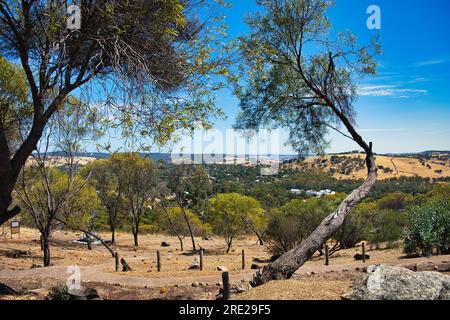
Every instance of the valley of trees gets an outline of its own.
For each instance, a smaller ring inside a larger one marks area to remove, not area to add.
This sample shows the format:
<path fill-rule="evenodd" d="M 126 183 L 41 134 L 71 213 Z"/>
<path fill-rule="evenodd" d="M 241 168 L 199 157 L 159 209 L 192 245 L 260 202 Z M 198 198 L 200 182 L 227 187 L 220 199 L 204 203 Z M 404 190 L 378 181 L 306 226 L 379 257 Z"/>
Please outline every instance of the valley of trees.
<path fill-rule="evenodd" d="M 278 256 L 294 248 L 317 227 L 330 210 L 334 210 L 358 182 L 337 180 L 330 176 L 319 172 L 280 171 L 278 175 L 270 177 L 260 176 L 256 167 L 216 165 L 174 165 L 164 162 L 156 163 L 135 153 L 113 154 L 109 159 L 100 159 L 71 171 L 69 164 L 59 167 L 46 167 L 44 175 L 38 175 L 28 183 L 28 198 L 20 197 L 25 208 L 20 217 L 24 225 L 42 230 L 44 239 L 50 239 L 48 233 L 61 229 L 84 230 L 91 233 L 110 232 L 110 239 L 103 239 L 114 245 L 116 231 L 132 232 L 135 240 L 130 245 L 139 246 L 139 234 L 168 234 L 178 237 L 180 250 L 199 250 L 195 238 L 210 236 L 223 238 L 224 250 L 228 253 L 236 240 L 243 236 L 253 236 L 274 256 Z M 366 200 L 357 206 L 341 228 L 328 242 L 331 255 L 340 250 L 355 247 L 361 240 L 376 246 L 382 243 L 389 248 L 404 246 L 405 255 L 414 256 L 450 253 L 450 248 L 448 211 L 450 207 L 450 185 L 444 181 L 439 182 L 417 178 L 403 178 L 379 182 Z M 319 198 L 289 192 L 291 188 L 320 190 L 324 188 L 330 188 L 337 193 Z M 62 202 L 60 210 L 49 211 L 46 201 L 38 201 L 43 197 L 47 197 L 50 192 L 53 202 Z M 53 212 L 52 216 L 36 218 L 36 212 Z M 75 181 L 70 193 L 67 188 L 69 180 Z M 37 166 L 28 168 L 31 172 L 43 167 Z M 48 190 L 42 188 L 48 179 Z M 32 206 L 26 200 L 36 199 Z M 50 248 L 44 258 L 49 259 Z M 70 200 L 62 201 L 62 195 Z M 323 255 L 323 248 L 318 251 Z"/>

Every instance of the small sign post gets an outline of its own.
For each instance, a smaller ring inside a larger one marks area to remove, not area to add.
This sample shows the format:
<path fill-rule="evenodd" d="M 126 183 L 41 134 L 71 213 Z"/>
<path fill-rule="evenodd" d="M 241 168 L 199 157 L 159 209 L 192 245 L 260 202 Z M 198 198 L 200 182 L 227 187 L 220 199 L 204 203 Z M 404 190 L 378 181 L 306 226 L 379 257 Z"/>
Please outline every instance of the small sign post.
<path fill-rule="evenodd" d="M 19 240 L 20 238 L 20 222 L 18 221 L 12 221 L 11 224 L 11 239 L 13 238 L 13 234 L 18 234 Z"/>

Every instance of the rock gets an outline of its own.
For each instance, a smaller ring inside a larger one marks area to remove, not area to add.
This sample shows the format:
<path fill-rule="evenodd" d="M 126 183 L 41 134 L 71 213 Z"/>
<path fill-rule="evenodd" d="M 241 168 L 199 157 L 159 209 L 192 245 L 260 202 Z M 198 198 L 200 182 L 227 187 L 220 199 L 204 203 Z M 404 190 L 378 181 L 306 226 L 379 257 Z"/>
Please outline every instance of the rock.
<path fill-rule="evenodd" d="M 11 296 L 12 295 L 19 295 L 19 292 L 5 284 L 1 283 L 0 284 L 0 296 L 7 295 Z"/>
<path fill-rule="evenodd" d="M 361 254 L 355 254 L 354 257 L 355 260 L 358 261 L 362 261 L 364 256 Z M 370 258 L 370 256 L 366 254 L 365 256 L 365 260 L 369 260 Z"/>
<path fill-rule="evenodd" d="M 235 292 L 238 293 L 242 293 L 247 291 L 247 289 L 241 286 L 236 286 L 234 289 Z"/>
<path fill-rule="evenodd" d="M 169 290 L 165 287 L 161 287 L 163 288 L 160 288 L 160 293 L 163 294 L 167 292 Z"/>
<path fill-rule="evenodd" d="M 131 272 L 132 270 L 132 269 L 123 257 L 120 261 L 122 265 L 122 271 L 125 272 Z"/>
<path fill-rule="evenodd" d="M 199 283 L 198 282 L 194 282 L 190 285 L 193 287 L 198 287 L 199 285 Z"/>
<path fill-rule="evenodd" d="M 70 300 L 92 300 L 100 297 L 99 296 L 97 290 L 93 288 L 82 288 L 78 289 L 69 289 L 68 292 L 70 296 Z"/>
<path fill-rule="evenodd" d="M 217 271 L 222 271 L 223 272 L 228 271 L 228 268 L 224 266 L 218 266 L 217 269 Z"/>
<path fill-rule="evenodd" d="M 161 243 L 161 247 L 169 247 L 170 245 L 170 243 L 166 241 L 162 241 Z"/>
<path fill-rule="evenodd" d="M 251 267 L 252 268 L 250 269 L 257 270 L 262 268 L 262 266 L 256 264 L 252 264 Z"/>
<path fill-rule="evenodd" d="M 212 240 L 213 239 L 209 236 L 205 236 L 201 238 L 203 239 L 201 240 L 208 241 Z"/>
<path fill-rule="evenodd" d="M 437 271 L 436 269 L 436 265 L 434 263 L 430 262 L 426 263 L 421 263 L 417 264 L 415 269 L 414 271 L 422 272 L 425 271 Z"/>
<path fill-rule="evenodd" d="M 439 264 L 435 267 L 436 271 L 443 272 L 450 272 L 450 263 L 446 262 L 441 262 L 443 263 Z"/>
<path fill-rule="evenodd" d="M 200 266 L 198 265 L 192 265 L 187 269 L 192 270 L 200 270 Z"/>
<path fill-rule="evenodd" d="M 222 282 L 217 282 L 216 285 L 217 287 L 221 287 L 222 286 Z"/>
<path fill-rule="evenodd" d="M 191 270 L 198 270 L 200 269 L 199 262 L 198 258 L 196 257 L 191 265 L 188 269 Z"/>
<path fill-rule="evenodd" d="M 353 285 L 353 291 L 344 295 L 342 298 L 348 300 L 450 300 L 450 277 L 436 272 L 415 272 L 402 267 L 398 267 L 382 265 L 370 266 L 367 271 L 368 275 L 360 283 Z"/>
<path fill-rule="evenodd" d="M 10 250 L 5 252 L 4 251 L 4 255 L 9 258 L 16 259 L 24 257 L 31 256 L 31 251 L 25 250 Z"/>
<path fill-rule="evenodd" d="M 41 268 L 42 266 L 34 264 L 32 264 L 30 268 L 30 269 Z"/>

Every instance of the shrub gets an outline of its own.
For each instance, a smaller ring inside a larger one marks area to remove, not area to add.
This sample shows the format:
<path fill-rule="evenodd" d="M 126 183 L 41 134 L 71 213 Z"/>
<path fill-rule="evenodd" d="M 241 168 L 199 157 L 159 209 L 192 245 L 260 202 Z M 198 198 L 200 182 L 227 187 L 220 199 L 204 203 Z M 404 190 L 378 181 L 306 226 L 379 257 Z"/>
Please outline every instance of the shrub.
<path fill-rule="evenodd" d="M 329 251 L 332 253 L 342 249 L 352 248 L 359 242 L 368 238 L 370 233 L 372 229 L 372 218 L 376 211 L 376 205 L 372 203 L 367 202 L 359 205 L 354 209 L 346 219 L 341 227 L 333 237 L 336 242 L 335 246 Z"/>
<path fill-rule="evenodd" d="M 168 209 L 168 213 L 175 229 L 180 235 L 185 236 L 189 236 L 189 231 L 188 226 L 182 212 L 181 208 L 177 207 L 173 207 Z M 202 222 L 198 215 L 197 215 L 192 211 L 186 208 L 186 212 L 194 234 L 198 236 L 203 236 L 211 234 L 211 227 L 207 224 Z M 173 230 L 169 223 L 167 218 L 164 214 L 160 214 L 158 224 L 160 231 L 164 232 L 168 234 L 173 234 Z"/>
<path fill-rule="evenodd" d="M 448 197 L 438 197 L 421 206 L 413 207 L 408 214 L 408 226 L 406 230 L 405 241 L 405 253 L 412 255 L 416 254 L 429 256 L 435 254 L 446 254 L 450 253 L 450 202 Z"/>
<path fill-rule="evenodd" d="M 245 233 L 245 232 L 252 231 L 256 233 L 261 242 L 261 235 L 265 227 L 264 211 L 257 200 L 251 197 L 233 193 L 227 194 L 219 194 L 210 199 L 208 203 L 207 217 L 215 233 L 224 237 L 227 245 L 227 253 L 229 253 L 233 241 L 236 237 Z"/>
<path fill-rule="evenodd" d="M 270 218 L 266 235 L 269 246 L 269 250 L 273 255 L 285 253 L 290 250 L 300 243 L 305 238 L 310 235 L 325 217 L 332 212 L 332 204 L 328 201 L 321 199 L 307 199 L 309 200 L 294 199 L 278 209 L 272 210 L 269 217 Z"/>
<path fill-rule="evenodd" d="M 402 239 L 404 233 L 404 229 L 407 224 L 407 218 L 406 213 L 392 210 L 380 210 L 373 215 L 373 222 L 372 220 L 373 228 L 372 233 L 367 240 L 371 243 L 376 243 L 387 242 L 388 248 L 393 246 L 394 242 Z"/>
<path fill-rule="evenodd" d="M 61 286 L 57 287 L 53 287 L 50 289 L 49 296 L 51 300 L 70 300 L 70 297 L 67 286 Z"/>
<path fill-rule="evenodd" d="M 393 192 L 395 193 L 390 193 L 384 196 L 380 199 L 377 202 L 379 209 L 394 210 L 403 210 L 407 209 L 407 208 L 413 200 L 413 196 L 400 192 Z"/>

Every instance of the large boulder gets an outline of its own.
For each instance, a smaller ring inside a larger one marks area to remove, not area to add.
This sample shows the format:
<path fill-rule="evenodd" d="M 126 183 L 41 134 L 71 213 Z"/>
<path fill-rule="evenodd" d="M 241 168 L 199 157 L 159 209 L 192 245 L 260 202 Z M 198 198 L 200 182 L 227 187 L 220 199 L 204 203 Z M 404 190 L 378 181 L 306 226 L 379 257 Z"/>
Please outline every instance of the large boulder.
<path fill-rule="evenodd" d="M 346 294 L 341 298 L 349 300 L 450 300 L 450 277 L 436 272 L 415 272 L 402 267 L 398 267 L 383 265 L 378 265 L 374 266 L 370 266 L 367 270 L 368 275 L 358 284 L 354 284 L 353 292 Z"/>

